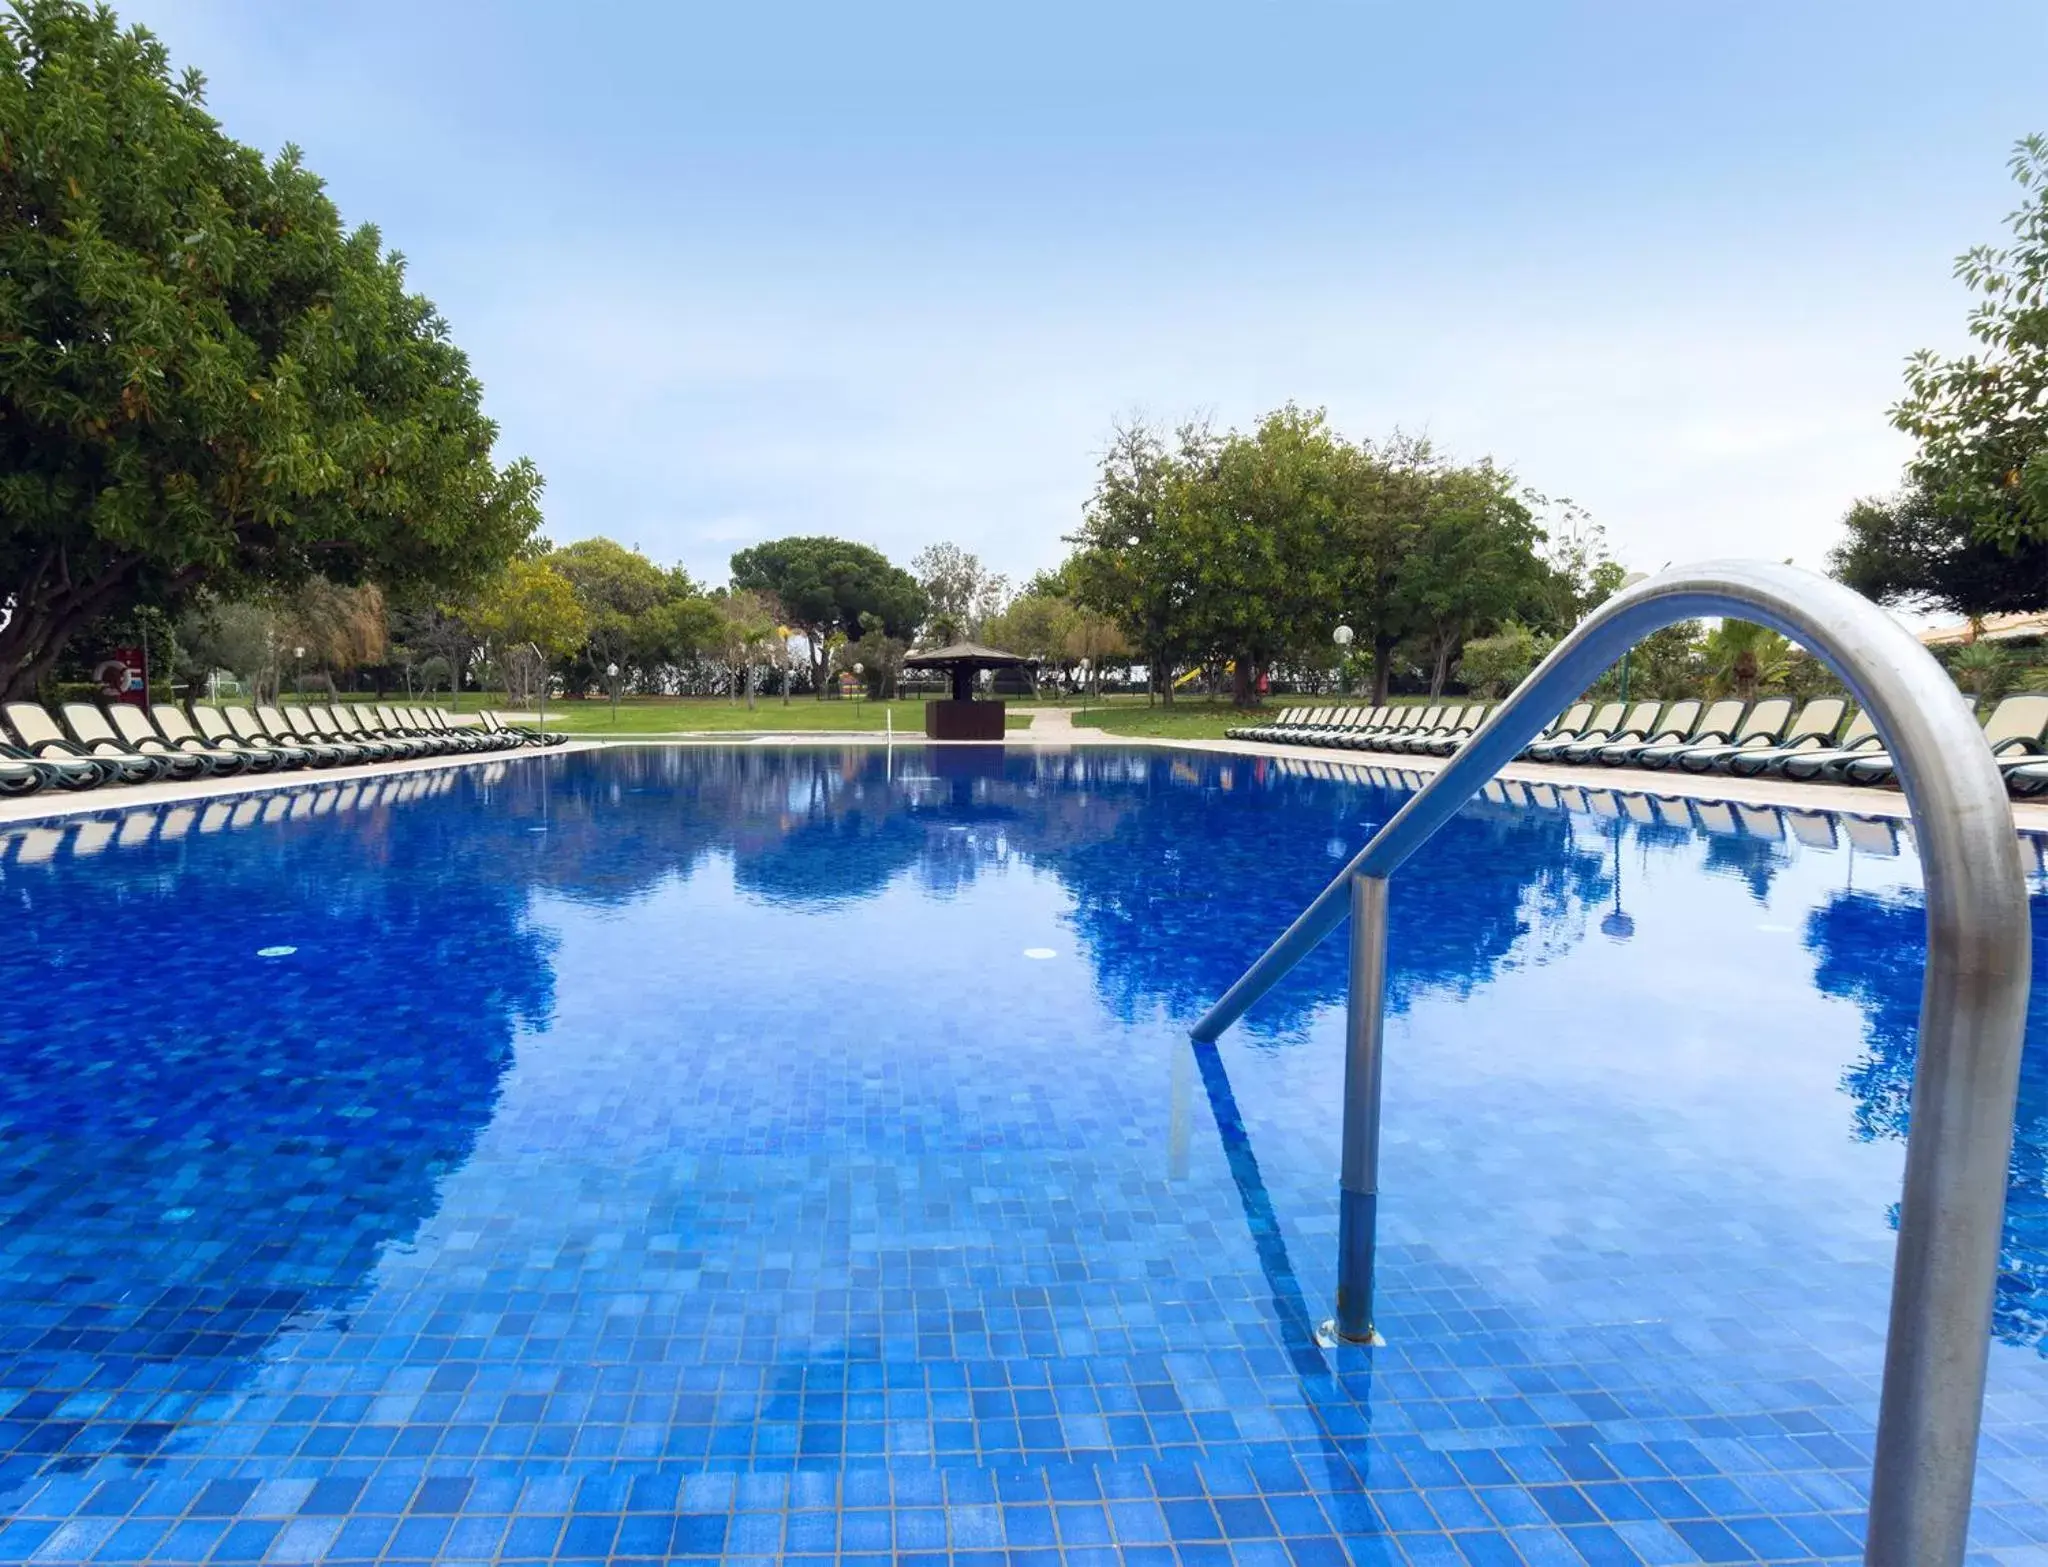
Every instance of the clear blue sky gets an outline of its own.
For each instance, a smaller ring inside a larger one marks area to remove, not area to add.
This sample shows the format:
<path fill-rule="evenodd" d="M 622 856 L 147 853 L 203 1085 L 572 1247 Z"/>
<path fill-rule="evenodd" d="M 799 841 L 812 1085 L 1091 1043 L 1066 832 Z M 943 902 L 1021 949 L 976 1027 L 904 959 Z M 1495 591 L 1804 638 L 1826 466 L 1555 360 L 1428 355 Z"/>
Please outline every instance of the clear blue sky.
<path fill-rule="evenodd" d="M 2010 143 L 2047 125 L 2048 6 L 2029 4 L 1658 4 L 862 6 L 155 0 L 121 7 L 209 76 L 211 103 L 232 134 L 270 150 L 297 141 L 351 220 L 377 221 L 474 358 L 508 451 L 530 453 L 548 475 L 548 533 L 559 542 L 602 532 L 717 582 L 734 547 L 787 532 L 829 532 L 873 542 L 898 558 L 947 537 L 1016 575 L 1059 560 L 1112 420 L 1131 412 L 1242 423 L 1285 399 L 1325 407 L 1353 435 L 1424 429 L 1458 455 L 1493 454 L 1538 487 L 1589 506 L 1631 565 L 1736 553 L 1819 563 L 1852 496 L 1890 487 L 1908 450 L 1884 421 L 1909 349 L 1960 346 L 1967 298 L 1948 273 L 1955 252 L 2002 232 Z"/>

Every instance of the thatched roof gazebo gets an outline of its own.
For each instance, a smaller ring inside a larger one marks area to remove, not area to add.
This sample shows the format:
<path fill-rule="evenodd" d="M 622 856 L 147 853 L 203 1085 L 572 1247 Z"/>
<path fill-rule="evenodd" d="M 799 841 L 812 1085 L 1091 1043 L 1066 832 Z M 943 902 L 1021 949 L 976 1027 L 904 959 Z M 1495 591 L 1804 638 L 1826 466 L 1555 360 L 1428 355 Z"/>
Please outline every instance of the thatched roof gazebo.
<path fill-rule="evenodd" d="M 911 654 L 903 660 L 904 668 L 941 668 L 950 671 L 952 699 L 927 702 L 925 733 L 930 739 L 1001 740 L 1005 734 L 1006 704 L 999 700 L 975 701 L 973 693 L 975 677 L 980 671 L 1028 666 L 1032 659 L 969 642 Z"/>

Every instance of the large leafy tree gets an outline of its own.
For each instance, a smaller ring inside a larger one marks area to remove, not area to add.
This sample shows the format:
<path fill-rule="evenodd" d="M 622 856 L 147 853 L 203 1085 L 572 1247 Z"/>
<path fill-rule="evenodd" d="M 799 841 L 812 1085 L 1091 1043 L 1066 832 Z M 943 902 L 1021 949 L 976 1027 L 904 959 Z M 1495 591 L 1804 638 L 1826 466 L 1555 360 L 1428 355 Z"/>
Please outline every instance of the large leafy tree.
<path fill-rule="evenodd" d="M 1975 620 L 1993 613 L 2048 609 L 2048 538 L 2025 537 L 2008 546 L 1980 536 L 1971 517 L 1922 482 L 1888 498 L 1858 500 L 1843 519 L 1847 537 L 1829 554 L 1829 569 L 1843 582 L 1878 602 L 1911 608 L 1945 610 Z"/>
<path fill-rule="evenodd" d="M 1398 566 L 1395 596 L 1397 610 L 1420 645 L 1431 672 L 1430 696 L 1438 696 L 1468 635 L 1491 629 L 1543 602 L 1550 587 L 1549 573 L 1535 552 L 1543 538 L 1511 475 L 1485 462 L 1468 467 L 1445 468 L 1430 477 L 1420 521 Z"/>
<path fill-rule="evenodd" d="M 582 608 L 586 627 L 583 645 L 568 663 L 567 683 L 580 691 L 599 681 L 613 692 L 629 677 L 653 687 L 662 668 L 689 662 L 719 642 L 719 613 L 682 567 L 663 569 L 637 551 L 598 536 L 550 552 L 546 562 L 570 583 Z"/>
<path fill-rule="evenodd" d="M 977 556 L 956 544 L 943 542 L 928 546 L 912 558 L 911 569 L 927 599 L 926 635 L 932 643 L 942 645 L 968 638 L 980 638 L 987 622 L 1000 611 L 1008 594 L 1008 578 L 985 568 Z"/>
<path fill-rule="evenodd" d="M 1288 405 L 1266 416 L 1250 434 L 1234 433 L 1221 444 L 1211 465 L 1181 474 L 1176 509 L 1193 569 L 1193 616 L 1209 656 L 1227 661 L 1233 672 L 1233 695 L 1240 706 L 1255 702 L 1258 676 L 1284 656 L 1327 647 L 1338 616 L 1339 567 L 1332 548 L 1346 496 L 1345 470 L 1350 454 L 1321 413 Z"/>
<path fill-rule="evenodd" d="M 2009 219 L 2011 242 L 2004 246 L 1979 245 L 1958 258 L 1955 274 L 1979 296 L 1968 325 L 1978 350 L 1952 359 L 1920 351 L 1908 363 L 1906 395 L 1892 411 L 1893 423 L 1921 443 L 1912 474 L 1942 509 L 1967 522 L 1975 539 L 2010 549 L 2024 542 L 2048 543 L 2048 138 L 2033 135 L 2017 144 L 2010 165 L 2024 198 Z"/>
<path fill-rule="evenodd" d="M 871 547 L 825 536 L 799 536 L 765 542 L 738 552 L 731 559 L 731 587 L 766 595 L 781 607 L 787 625 L 802 634 L 810 650 L 814 691 L 823 695 L 833 640 L 856 640 L 868 632 L 862 616 L 873 616 L 886 636 L 906 641 L 915 636 L 926 615 L 927 599 L 917 580 Z"/>
<path fill-rule="evenodd" d="M 400 596 L 476 583 L 512 555 L 537 522 L 538 475 L 528 463 L 494 464 L 495 427 L 480 412 L 481 389 L 432 304 L 405 288 L 402 262 L 368 225 L 346 232 L 318 180 L 289 148 L 272 163 L 228 138 L 205 111 L 197 73 L 173 81 L 166 50 L 149 34 L 71 0 L 20 0 L 0 16 L 0 603 L 0 695 L 30 686 L 86 624 L 146 604 L 173 610 L 204 586 L 227 599 L 294 587 L 317 574 L 340 585 L 372 580 Z"/>
<path fill-rule="evenodd" d="M 1195 589 L 1201 567 L 1185 517 L 1191 474 L 1212 467 L 1219 442 L 1206 426 L 1193 422 L 1180 427 L 1172 441 L 1141 419 L 1118 425 L 1099 465 L 1096 487 L 1084 511 L 1081 529 L 1067 540 L 1076 550 L 1063 571 L 1079 604 L 1113 620 L 1148 669 L 1151 686 L 1171 705 L 1175 669 L 1203 655 L 1203 632 L 1198 620 Z"/>
<path fill-rule="evenodd" d="M 508 694 L 521 701 L 538 693 L 551 662 L 568 657 L 585 644 L 589 629 L 585 609 L 571 581 L 546 561 L 515 559 L 490 580 L 468 608 L 465 618 L 505 675 Z"/>

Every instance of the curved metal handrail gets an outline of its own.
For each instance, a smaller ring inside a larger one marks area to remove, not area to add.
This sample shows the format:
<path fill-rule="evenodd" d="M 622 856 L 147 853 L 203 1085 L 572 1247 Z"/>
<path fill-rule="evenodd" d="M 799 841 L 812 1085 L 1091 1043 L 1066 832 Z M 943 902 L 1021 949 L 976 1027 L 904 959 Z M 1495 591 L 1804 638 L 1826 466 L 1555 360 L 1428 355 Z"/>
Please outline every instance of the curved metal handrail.
<path fill-rule="evenodd" d="M 1727 560 L 1662 572 L 1614 595 L 1575 628 L 1438 774 L 1403 807 L 1194 1027 L 1197 1040 L 1213 1040 L 1354 911 L 1338 1313 L 1343 1338 L 1368 1336 L 1376 1162 L 1385 882 L 1562 708 L 1644 635 L 1682 620 L 1718 615 L 1763 623 L 1823 657 L 1872 716 L 1897 766 L 1921 848 L 1927 919 L 1927 957 L 1865 1555 L 1869 1567 L 1956 1567 L 1964 1558 L 2030 973 L 2030 937 L 2022 863 L 2004 785 L 1970 709 L 1934 658 L 1889 615 L 1839 583 L 1788 566 Z"/>

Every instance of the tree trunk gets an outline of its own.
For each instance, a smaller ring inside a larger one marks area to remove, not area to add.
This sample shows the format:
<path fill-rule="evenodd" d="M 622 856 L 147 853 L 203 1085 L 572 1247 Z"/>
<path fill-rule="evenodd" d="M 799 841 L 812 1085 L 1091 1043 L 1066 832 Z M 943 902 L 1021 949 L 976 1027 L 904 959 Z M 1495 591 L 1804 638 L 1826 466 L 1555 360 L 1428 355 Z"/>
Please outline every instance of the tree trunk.
<path fill-rule="evenodd" d="M 749 712 L 756 711 L 756 703 L 754 685 L 751 665 L 742 672 L 741 679 L 745 690 L 746 704 Z"/>
<path fill-rule="evenodd" d="M 1248 657 L 1240 656 L 1233 661 L 1232 688 L 1232 700 L 1235 707 L 1243 709 L 1255 706 L 1257 701 L 1255 678 L 1258 666 Z"/>
<path fill-rule="evenodd" d="M 1394 644 L 1391 639 L 1375 638 L 1373 652 L 1372 705 L 1384 705 L 1388 702 L 1391 676 L 1391 654 Z"/>
<path fill-rule="evenodd" d="M 1429 696 L 1433 700 L 1441 696 L 1447 677 L 1454 641 L 1447 638 L 1439 641 L 1435 654 Z"/>

